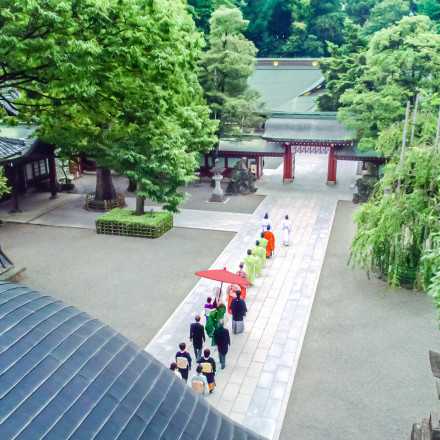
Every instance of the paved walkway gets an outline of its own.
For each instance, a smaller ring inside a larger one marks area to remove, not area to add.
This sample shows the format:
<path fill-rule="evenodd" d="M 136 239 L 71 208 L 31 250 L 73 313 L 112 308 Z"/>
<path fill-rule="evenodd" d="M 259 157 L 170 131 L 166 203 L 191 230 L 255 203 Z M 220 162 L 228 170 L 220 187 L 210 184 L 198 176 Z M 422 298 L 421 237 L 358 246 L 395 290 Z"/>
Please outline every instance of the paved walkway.
<path fill-rule="evenodd" d="M 281 169 L 263 178 L 257 194 L 266 195 L 265 200 L 243 226 L 228 246 L 211 267 L 236 270 L 246 250 L 253 246 L 261 231 L 261 221 L 265 212 L 269 213 L 276 239 L 275 256 L 268 261 L 262 275 L 248 291 L 246 301 L 249 312 L 245 320 L 245 332 L 239 335 L 231 335 L 232 343 L 227 357 L 225 370 L 220 370 L 216 376 L 217 390 L 207 398 L 217 408 L 237 421 L 269 438 L 275 439 L 279 437 L 310 313 L 336 206 L 338 200 L 350 200 L 356 171 L 356 162 L 338 162 L 338 183 L 335 187 L 325 186 L 327 163 L 327 156 L 297 156 L 297 174 L 293 184 L 281 184 Z M 189 326 L 195 315 L 201 312 L 206 298 L 218 283 L 202 279 L 187 297 L 146 349 L 166 365 L 172 362 L 179 343 L 185 341 L 189 347 Z M 291 247 L 283 247 L 282 242 L 281 222 L 287 213 L 294 225 L 294 237 Z"/>
<path fill-rule="evenodd" d="M 95 221 L 103 213 L 87 211 L 83 209 L 85 202 L 85 195 L 60 193 L 58 199 L 50 200 L 47 193 L 42 193 L 21 197 L 20 206 L 24 212 L 9 214 L 10 205 L 8 201 L 0 205 L 0 220 L 16 223 L 26 223 L 47 226 L 57 226 L 90 229 L 95 229 Z M 232 232 L 238 232 L 249 219 L 251 214 L 219 212 L 208 210 L 181 209 L 179 214 L 174 214 L 174 226 L 184 228 L 201 229 Z M 126 198 L 127 209 L 135 209 L 136 198 Z M 146 212 L 151 209 L 158 210 L 158 206 L 145 206 Z"/>

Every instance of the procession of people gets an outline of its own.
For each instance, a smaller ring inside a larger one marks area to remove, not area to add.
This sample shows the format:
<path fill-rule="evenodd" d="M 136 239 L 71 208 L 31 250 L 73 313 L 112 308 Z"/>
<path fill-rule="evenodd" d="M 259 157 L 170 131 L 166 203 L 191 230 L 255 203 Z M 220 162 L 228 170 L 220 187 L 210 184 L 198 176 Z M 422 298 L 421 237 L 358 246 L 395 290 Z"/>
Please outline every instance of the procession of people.
<path fill-rule="evenodd" d="M 211 347 L 217 350 L 221 369 L 226 368 L 226 357 L 231 341 L 229 331 L 226 327 L 229 320 L 228 315 L 232 317 L 231 329 L 233 334 L 238 335 L 245 330 L 245 318 L 248 311 L 246 301 L 247 289 L 253 285 L 256 277 L 261 276 L 262 270 L 275 251 L 275 237 L 272 231 L 272 224 L 267 212 L 262 220 L 262 231 L 254 246 L 247 250 L 237 272 L 234 274 L 225 270 L 221 271 L 208 271 L 196 272 L 197 275 L 220 281 L 223 285 L 224 280 L 223 276 L 227 277 L 229 283 L 226 289 L 226 299 L 224 304 L 222 286 L 215 286 L 211 294 L 207 298 L 203 308 L 202 314 L 206 319 L 204 327 L 200 322 L 201 316 L 196 314 L 195 321 L 190 326 L 189 342 L 192 342 L 197 365 L 196 372 L 191 378 L 191 387 L 195 391 L 206 396 L 215 390 L 216 363 L 212 356 L 209 348 L 203 349 L 203 345 L 206 341 L 205 334 L 211 339 Z M 182 380 L 187 381 L 192 362 L 191 356 L 186 351 L 186 344 L 182 342 L 170 368 Z M 285 246 L 290 246 L 292 240 L 293 226 L 287 214 L 281 225 L 281 230 L 283 234 L 283 242 Z M 208 276 L 206 272 L 220 272 L 220 278 Z"/>

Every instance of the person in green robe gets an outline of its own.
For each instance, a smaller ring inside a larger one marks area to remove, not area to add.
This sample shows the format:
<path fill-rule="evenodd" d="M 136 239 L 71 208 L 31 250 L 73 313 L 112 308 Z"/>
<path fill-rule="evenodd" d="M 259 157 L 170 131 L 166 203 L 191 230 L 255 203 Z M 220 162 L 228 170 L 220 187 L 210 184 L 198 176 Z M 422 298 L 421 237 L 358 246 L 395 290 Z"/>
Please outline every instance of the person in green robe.
<path fill-rule="evenodd" d="M 260 243 L 260 247 L 264 250 L 264 253 L 262 255 L 262 267 L 264 267 L 265 266 L 267 257 L 266 256 L 266 248 L 268 244 L 268 240 L 265 238 L 264 237 L 264 233 L 265 232 L 261 233 Z"/>
<path fill-rule="evenodd" d="M 263 250 L 260 246 L 260 242 L 258 239 L 256 242 L 256 246 L 252 248 L 252 254 L 257 257 L 257 262 L 255 265 L 255 273 L 256 275 L 260 275 L 261 274 L 262 262 L 262 258 Z"/>
<path fill-rule="evenodd" d="M 259 259 L 253 255 L 252 256 L 252 252 L 249 248 L 243 260 L 244 264 L 244 268 L 247 273 L 248 273 L 249 277 L 249 281 L 252 285 L 254 283 L 255 275 L 255 267 L 258 262 Z"/>
<path fill-rule="evenodd" d="M 211 346 L 215 346 L 214 340 L 213 336 L 216 329 L 218 329 L 220 325 L 220 321 L 223 321 L 224 316 L 226 312 L 226 306 L 220 302 L 217 307 L 212 311 L 206 319 L 205 329 L 206 333 L 211 339 Z"/>

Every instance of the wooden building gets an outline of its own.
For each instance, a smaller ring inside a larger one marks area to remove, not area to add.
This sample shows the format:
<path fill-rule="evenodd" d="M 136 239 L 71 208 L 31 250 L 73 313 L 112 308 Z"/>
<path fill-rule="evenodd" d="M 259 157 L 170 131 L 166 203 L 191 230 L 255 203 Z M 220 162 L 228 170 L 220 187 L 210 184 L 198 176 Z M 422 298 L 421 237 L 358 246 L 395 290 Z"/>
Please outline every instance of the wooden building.
<path fill-rule="evenodd" d="M 57 197 L 57 186 L 56 167 L 54 150 L 54 146 L 41 141 L 37 138 L 32 136 L 37 127 L 29 127 L 25 124 L 20 124 L 16 127 L 0 126 L 0 166 L 4 167 L 6 177 L 8 181 L 8 185 L 11 189 L 11 193 L 3 198 L 11 198 L 11 212 L 19 212 L 18 195 L 25 193 L 30 188 L 47 183 L 52 198 Z"/>

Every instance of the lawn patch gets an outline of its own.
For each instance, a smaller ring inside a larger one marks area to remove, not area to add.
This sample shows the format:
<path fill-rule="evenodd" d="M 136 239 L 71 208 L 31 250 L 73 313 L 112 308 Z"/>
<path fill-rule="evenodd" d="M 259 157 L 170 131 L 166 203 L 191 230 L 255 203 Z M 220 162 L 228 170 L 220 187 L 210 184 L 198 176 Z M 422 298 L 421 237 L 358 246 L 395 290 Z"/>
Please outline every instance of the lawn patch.
<path fill-rule="evenodd" d="M 96 220 L 96 229 L 98 234 L 129 236 L 149 238 L 157 238 L 173 227 L 173 215 L 168 212 L 154 212 L 152 218 L 149 213 L 139 216 L 135 215 L 135 210 L 113 209 Z"/>

